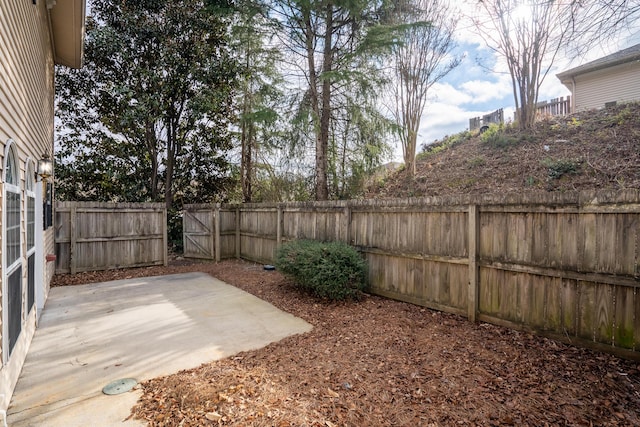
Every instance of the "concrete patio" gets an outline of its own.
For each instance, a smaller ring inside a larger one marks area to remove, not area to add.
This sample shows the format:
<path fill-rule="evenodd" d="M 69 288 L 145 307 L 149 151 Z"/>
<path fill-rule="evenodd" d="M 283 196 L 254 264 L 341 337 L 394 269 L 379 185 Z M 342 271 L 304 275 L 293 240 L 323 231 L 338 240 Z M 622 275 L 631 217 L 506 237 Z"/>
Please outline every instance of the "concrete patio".
<path fill-rule="evenodd" d="M 262 347 L 291 335 L 311 331 L 311 325 L 254 296 L 202 273 L 190 273 L 147 278 L 140 278 L 77 286 L 52 288 L 8 410 L 8 422 L 12 427 L 33 426 L 78 426 L 145 425 L 139 421 L 125 420 L 142 391 L 136 390 L 112 396 L 102 394 L 102 388 L 112 381 L 123 378 L 134 378 L 140 381 L 194 367 L 241 352 Z"/>

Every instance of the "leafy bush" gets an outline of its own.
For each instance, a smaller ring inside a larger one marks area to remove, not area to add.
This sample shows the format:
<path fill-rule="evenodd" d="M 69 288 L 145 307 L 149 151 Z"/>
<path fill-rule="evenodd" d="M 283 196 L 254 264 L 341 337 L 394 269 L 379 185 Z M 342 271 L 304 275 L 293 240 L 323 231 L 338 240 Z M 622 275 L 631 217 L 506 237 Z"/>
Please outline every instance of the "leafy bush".
<path fill-rule="evenodd" d="M 518 144 L 519 142 L 518 138 L 508 134 L 509 126 L 505 127 L 502 123 L 500 124 L 490 124 L 487 130 L 481 134 L 481 141 L 486 144 L 494 148 L 501 149 L 507 148 L 514 145 Z"/>
<path fill-rule="evenodd" d="M 287 243 L 281 246 L 277 252 L 275 264 L 280 271 L 294 279 L 297 285 L 319 297 L 334 300 L 343 300 L 349 298 L 357 298 L 365 286 L 366 264 L 357 251 L 347 244 L 340 242 L 333 242 L 325 243 L 308 240 L 300 240 Z"/>
<path fill-rule="evenodd" d="M 469 140 L 474 136 L 474 133 L 467 131 L 462 131 L 462 132 L 455 134 L 451 136 L 445 136 L 442 140 L 434 142 L 430 144 L 423 144 L 421 147 L 421 152 L 417 154 L 417 159 L 420 160 L 432 155 L 453 147 L 459 144 Z"/>
<path fill-rule="evenodd" d="M 486 160 L 484 157 L 480 156 L 476 156 L 467 160 L 468 165 L 472 167 L 480 167 L 485 165 L 486 164 Z"/>
<path fill-rule="evenodd" d="M 168 225 L 167 236 L 171 251 L 177 254 L 182 254 L 184 249 L 183 242 L 183 212 L 175 208 L 167 210 L 167 219 Z"/>
<path fill-rule="evenodd" d="M 542 161 L 543 165 L 548 168 L 548 177 L 551 179 L 558 179 L 567 174 L 577 174 L 580 164 L 579 162 L 571 159 L 562 159 L 554 160 L 548 158 Z"/>

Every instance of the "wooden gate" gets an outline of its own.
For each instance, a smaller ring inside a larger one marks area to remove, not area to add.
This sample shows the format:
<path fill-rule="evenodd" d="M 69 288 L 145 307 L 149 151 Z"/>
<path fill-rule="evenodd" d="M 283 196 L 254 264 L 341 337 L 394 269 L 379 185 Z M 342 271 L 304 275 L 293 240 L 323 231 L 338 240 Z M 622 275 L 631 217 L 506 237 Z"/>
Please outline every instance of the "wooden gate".
<path fill-rule="evenodd" d="M 217 219 L 217 209 L 210 204 L 196 204 L 192 205 L 185 205 L 183 213 L 183 234 L 184 256 L 186 258 L 219 259 L 216 256 L 215 240 Z"/>

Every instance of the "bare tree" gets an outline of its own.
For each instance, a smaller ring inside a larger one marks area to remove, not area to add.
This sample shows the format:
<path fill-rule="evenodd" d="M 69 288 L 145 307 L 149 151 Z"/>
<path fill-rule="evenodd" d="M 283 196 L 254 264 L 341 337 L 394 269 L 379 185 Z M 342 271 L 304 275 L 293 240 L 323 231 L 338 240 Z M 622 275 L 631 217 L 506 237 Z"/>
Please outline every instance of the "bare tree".
<path fill-rule="evenodd" d="M 619 0 L 615 1 L 607 0 L 574 1 L 574 7 L 570 22 L 575 35 L 569 45 L 570 49 L 568 53 L 574 57 L 581 56 L 588 52 L 595 45 L 605 45 L 625 31 L 631 33 L 640 31 L 637 24 L 640 20 L 640 0 Z"/>
<path fill-rule="evenodd" d="M 401 32 L 401 42 L 393 48 L 392 56 L 393 60 L 392 74 L 390 81 L 392 104 L 391 111 L 399 130 L 399 138 L 402 146 L 405 169 L 412 177 L 415 173 L 415 160 L 418 131 L 426 104 L 429 89 L 460 63 L 462 58 L 450 56 L 456 45 L 453 37 L 457 22 L 448 3 L 441 0 L 409 0 L 409 2 L 397 2 L 395 10 L 390 14 L 394 24 L 406 24 Z"/>
<path fill-rule="evenodd" d="M 530 129 L 534 127 L 536 115 L 536 107 L 539 90 L 558 54 L 575 34 L 574 29 L 569 23 L 574 13 L 580 6 L 579 2 L 562 2 L 546 0 L 480 0 L 478 3 L 481 13 L 474 18 L 476 27 L 488 46 L 505 60 L 512 80 L 512 87 L 516 111 L 516 121 L 521 129 Z"/>

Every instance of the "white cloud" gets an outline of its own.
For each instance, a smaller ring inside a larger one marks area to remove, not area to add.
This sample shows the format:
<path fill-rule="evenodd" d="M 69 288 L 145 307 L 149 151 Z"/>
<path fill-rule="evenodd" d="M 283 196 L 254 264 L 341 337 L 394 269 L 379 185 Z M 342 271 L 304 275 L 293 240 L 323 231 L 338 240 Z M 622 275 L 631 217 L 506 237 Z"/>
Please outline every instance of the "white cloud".
<path fill-rule="evenodd" d="M 475 112 L 465 110 L 455 105 L 440 103 L 434 103 L 429 106 L 423 118 L 418 134 L 420 144 L 429 143 L 441 138 L 445 135 L 450 135 L 465 130 L 468 126 L 469 118 L 474 117 Z"/>
<path fill-rule="evenodd" d="M 473 80 L 462 83 L 460 86 L 472 99 L 471 103 L 483 103 L 494 100 L 499 100 L 511 94 L 509 77 L 502 74 L 496 74 L 497 81 L 485 80 Z"/>
<path fill-rule="evenodd" d="M 449 83 L 435 83 L 431 88 L 429 94 L 429 104 L 436 103 L 444 103 L 454 105 L 460 105 L 472 102 L 472 97 L 467 93 L 454 87 Z"/>

